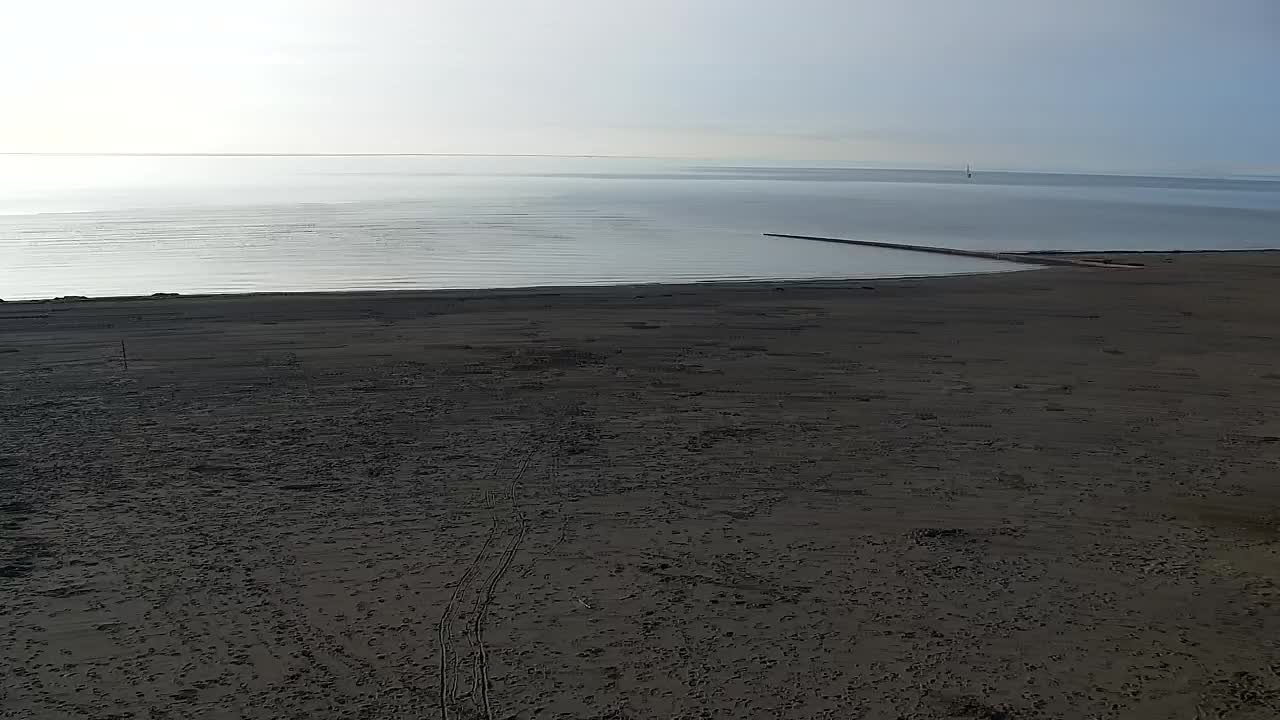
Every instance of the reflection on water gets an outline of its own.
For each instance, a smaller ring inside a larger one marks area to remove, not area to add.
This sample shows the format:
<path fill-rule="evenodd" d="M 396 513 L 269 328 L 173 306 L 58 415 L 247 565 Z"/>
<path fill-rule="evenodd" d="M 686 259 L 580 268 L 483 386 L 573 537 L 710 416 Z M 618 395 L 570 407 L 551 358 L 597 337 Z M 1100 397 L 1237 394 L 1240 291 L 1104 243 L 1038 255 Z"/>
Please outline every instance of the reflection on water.
<path fill-rule="evenodd" d="M 771 231 L 998 250 L 1229 248 L 1274 246 L 1280 221 L 1280 183 L 1260 180 L 1198 180 L 978 172 L 970 182 L 957 172 L 687 165 L 647 160 L 442 157 L 9 157 L 0 157 L 0 297 L 296 290 L 444 288 L 944 274 L 1010 269 L 1001 263 L 761 237 Z"/>

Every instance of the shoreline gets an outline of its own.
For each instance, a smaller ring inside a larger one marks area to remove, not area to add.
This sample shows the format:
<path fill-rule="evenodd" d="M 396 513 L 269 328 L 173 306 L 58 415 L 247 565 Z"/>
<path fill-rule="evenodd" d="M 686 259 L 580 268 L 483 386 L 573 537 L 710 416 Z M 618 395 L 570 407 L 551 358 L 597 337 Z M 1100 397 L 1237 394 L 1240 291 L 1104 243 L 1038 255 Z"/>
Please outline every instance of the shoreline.
<path fill-rule="evenodd" d="M 663 282 L 589 285 L 538 285 L 503 287 L 365 290 L 268 291 L 215 293 L 180 293 L 160 292 L 147 295 L 87 296 L 74 295 L 37 299 L 0 300 L 7 305 L 25 304 L 30 305 L 187 300 L 286 298 L 389 298 L 431 300 L 468 299 L 514 299 L 547 296 L 600 296 L 647 290 L 690 294 L 705 290 L 757 290 L 763 288 L 829 289 L 840 290 L 873 283 L 978 277 L 1046 269 L 1027 266 L 1003 271 L 959 273 L 940 275 L 918 275 L 875 277 L 853 279 L 845 278 L 783 279 L 703 281 L 680 283 Z"/>
<path fill-rule="evenodd" d="M 335 296 L 369 297 L 436 298 L 535 297 L 541 295 L 578 295 L 589 296 L 641 290 L 689 293 L 704 289 L 757 289 L 766 286 L 805 288 L 846 289 L 869 284 L 911 281 L 960 279 L 1026 272 L 1041 272 L 1075 267 L 1080 271 L 1113 269 L 1106 266 L 1106 261 L 1131 259 L 1138 261 L 1183 256 L 1212 256 L 1265 255 L 1280 253 L 1280 248 L 1247 249 L 1184 250 L 1046 251 L 1008 251 L 999 254 L 1034 256 L 1095 256 L 1108 259 L 1098 266 L 1043 265 L 1038 267 L 1031 264 L 996 271 L 852 278 L 838 278 L 733 280 L 713 280 L 678 283 L 662 282 L 588 285 L 540 285 L 501 287 L 422 289 L 282 291 L 191 293 L 161 292 L 143 295 L 97 296 L 72 295 L 48 298 L 0 299 L 6 305 L 29 304 L 61 304 L 81 302 L 131 302 L 173 299 L 211 299 L 289 297 L 308 297 L 319 298 Z M 1142 270 L 1142 265 L 1133 268 L 1119 266 L 1114 269 Z"/>
<path fill-rule="evenodd" d="M 0 674 L 7 710 L 24 717 L 68 713 L 133 715 L 459 717 L 479 712 L 482 677 L 496 717 L 757 717 L 1054 718 L 1270 717 L 1280 645 L 1280 518 L 1277 336 L 1280 251 L 1142 254 L 1146 267 L 1126 272 L 1084 268 L 871 280 L 473 290 L 207 295 L 0 303 Z"/>

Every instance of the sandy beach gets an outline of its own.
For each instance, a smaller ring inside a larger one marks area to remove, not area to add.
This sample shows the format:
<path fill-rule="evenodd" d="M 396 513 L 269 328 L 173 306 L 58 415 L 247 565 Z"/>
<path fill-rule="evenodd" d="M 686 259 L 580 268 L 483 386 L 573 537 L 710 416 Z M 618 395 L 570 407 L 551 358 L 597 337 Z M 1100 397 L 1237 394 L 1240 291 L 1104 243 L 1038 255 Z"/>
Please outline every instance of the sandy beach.
<path fill-rule="evenodd" d="M 1272 719 L 1280 710 L 1280 253 L 1141 255 L 1142 270 L 1059 268 L 985 276 L 852 282 L 520 291 L 200 297 L 0 304 L 0 718 L 961 718 Z"/>

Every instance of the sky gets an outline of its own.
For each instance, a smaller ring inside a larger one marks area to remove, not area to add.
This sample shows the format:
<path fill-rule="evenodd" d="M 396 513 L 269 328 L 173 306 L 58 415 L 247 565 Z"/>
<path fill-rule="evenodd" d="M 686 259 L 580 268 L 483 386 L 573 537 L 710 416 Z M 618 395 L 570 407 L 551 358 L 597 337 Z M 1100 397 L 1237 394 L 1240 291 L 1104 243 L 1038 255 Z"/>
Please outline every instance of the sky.
<path fill-rule="evenodd" d="M 157 152 L 606 154 L 942 167 L 972 164 L 983 168 L 1280 175 L 1280 0 L 110 0 L 0 0 L 0 152 Z"/>

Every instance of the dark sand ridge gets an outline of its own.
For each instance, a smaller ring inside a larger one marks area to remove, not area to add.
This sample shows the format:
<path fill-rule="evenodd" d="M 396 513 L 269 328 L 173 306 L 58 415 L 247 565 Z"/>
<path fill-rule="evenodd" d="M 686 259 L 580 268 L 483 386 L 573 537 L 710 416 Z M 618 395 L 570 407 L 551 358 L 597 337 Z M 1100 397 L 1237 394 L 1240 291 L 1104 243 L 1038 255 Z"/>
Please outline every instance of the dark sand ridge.
<path fill-rule="evenodd" d="M 1144 270 L 1054 269 L 1001 275 L 874 282 L 516 292 L 217 297 L 0 305 L 0 717 L 311 717 L 1274 718 L 1280 715 L 1280 483 L 1280 298 L 1280 253 L 1143 256 Z"/>

